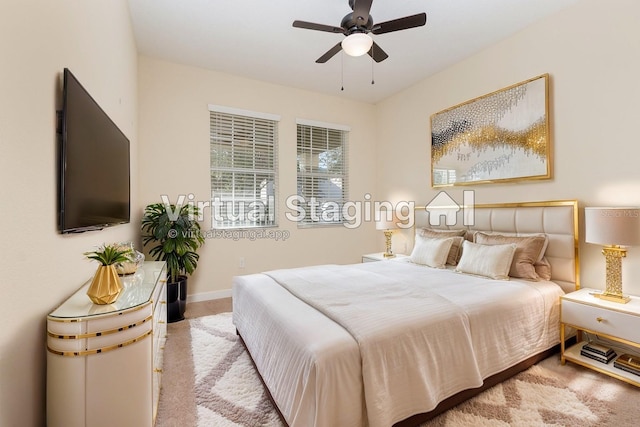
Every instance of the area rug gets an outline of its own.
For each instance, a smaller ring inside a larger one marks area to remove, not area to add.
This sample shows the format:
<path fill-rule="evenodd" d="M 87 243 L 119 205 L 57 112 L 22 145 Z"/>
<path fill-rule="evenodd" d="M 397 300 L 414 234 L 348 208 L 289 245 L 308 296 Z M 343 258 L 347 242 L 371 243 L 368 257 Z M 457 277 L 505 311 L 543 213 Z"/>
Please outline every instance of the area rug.
<path fill-rule="evenodd" d="M 637 389 L 618 381 L 576 366 L 560 366 L 557 356 L 553 356 L 510 379 L 492 388 L 423 425 L 425 427 L 448 426 L 582 426 L 633 425 L 638 419 L 639 396 Z M 250 360 L 238 338 L 231 320 L 231 312 L 190 319 L 198 427 L 238 427 L 279 427 L 283 425 L 269 400 Z M 629 398 L 633 400 L 626 410 L 619 403 Z"/>
<path fill-rule="evenodd" d="M 198 427 L 239 427 L 278 427 L 283 426 L 265 391 L 248 355 L 235 332 L 235 328 L 231 321 L 231 313 L 223 313 L 190 320 L 192 349 L 195 379 L 195 396 L 197 408 Z"/>

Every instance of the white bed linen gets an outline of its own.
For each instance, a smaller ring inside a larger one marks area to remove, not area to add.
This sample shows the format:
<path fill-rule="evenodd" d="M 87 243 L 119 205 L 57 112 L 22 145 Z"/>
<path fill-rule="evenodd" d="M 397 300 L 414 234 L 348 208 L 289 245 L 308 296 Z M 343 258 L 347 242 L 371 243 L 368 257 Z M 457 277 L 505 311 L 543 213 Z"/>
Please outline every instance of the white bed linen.
<path fill-rule="evenodd" d="M 462 390 L 480 386 L 483 379 L 558 343 L 557 318 L 557 302 L 562 289 L 550 282 L 497 281 L 414 265 L 410 263 L 393 261 L 345 266 L 324 266 L 267 273 L 287 285 L 289 292 L 265 275 L 237 278 L 234 284 L 234 320 L 258 367 L 288 423 L 292 426 L 362 426 L 389 426 L 414 414 L 432 410 L 440 401 Z M 294 292 L 314 306 L 315 310 L 288 293 Z M 323 352 L 326 348 L 337 361 L 336 367 Z M 324 317 L 318 310 L 344 325 L 348 333 L 333 321 Z"/>
<path fill-rule="evenodd" d="M 346 330 L 293 296 L 270 278 L 263 274 L 234 277 L 233 292 L 233 320 L 274 400 L 290 427 L 358 427 L 366 425 L 366 417 L 364 413 L 360 355 L 357 343 Z"/>

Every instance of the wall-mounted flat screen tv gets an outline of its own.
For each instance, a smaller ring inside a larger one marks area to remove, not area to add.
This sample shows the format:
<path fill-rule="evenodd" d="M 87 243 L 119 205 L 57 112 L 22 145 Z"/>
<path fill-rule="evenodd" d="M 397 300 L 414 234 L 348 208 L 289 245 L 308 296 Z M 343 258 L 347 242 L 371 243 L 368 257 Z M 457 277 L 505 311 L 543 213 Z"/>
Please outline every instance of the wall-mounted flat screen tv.
<path fill-rule="evenodd" d="M 96 102 L 69 70 L 65 68 L 63 78 L 63 107 L 61 121 L 61 130 L 59 178 L 59 229 L 61 233 L 82 232 L 130 222 L 130 147 L 129 140 Z"/>

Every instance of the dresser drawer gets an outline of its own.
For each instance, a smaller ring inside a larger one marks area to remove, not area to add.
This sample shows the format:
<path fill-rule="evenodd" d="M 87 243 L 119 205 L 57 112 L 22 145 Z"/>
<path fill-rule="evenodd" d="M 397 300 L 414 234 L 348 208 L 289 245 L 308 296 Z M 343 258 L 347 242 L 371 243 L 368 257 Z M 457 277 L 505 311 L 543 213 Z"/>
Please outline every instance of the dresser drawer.
<path fill-rule="evenodd" d="M 574 326 L 605 334 L 638 343 L 640 343 L 640 317 L 633 315 L 564 299 L 562 299 L 562 322 Z"/>

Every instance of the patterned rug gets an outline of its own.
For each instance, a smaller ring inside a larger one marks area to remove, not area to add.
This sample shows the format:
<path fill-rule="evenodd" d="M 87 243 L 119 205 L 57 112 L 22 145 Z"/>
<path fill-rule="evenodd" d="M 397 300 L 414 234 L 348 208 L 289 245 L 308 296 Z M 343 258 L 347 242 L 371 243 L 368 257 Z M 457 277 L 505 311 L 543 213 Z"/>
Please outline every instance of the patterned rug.
<path fill-rule="evenodd" d="M 428 422 L 423 426 L 474 426 L 604 426 L 613 424 L 612 415 L 620 410 L 613 403 L 620 399 L 619 393 L 628 393 L 627 385 L 589 371 L 569 365 L 561 367 L 554 356 L 500 384 Z M 235 329 L 231 322 L 231 312 L 190 320 L 195 380 L 198 427 L 224 427 L 278 427 L 283 426 L 270 402 L 247 354 L 235 333 Z M 626 425 L 618 416 L 614 423 L 619 426 Z M 628 414 L 630 420 L 637 420 L 637 407 L 636 414 Z M 634 394 L 633 399 L 637 399 L 639 394 Z"/>
<path fill-rule="evenodd" d="M 235 332 L 235 328 L 231 321 L 231 313 L 222 313 L 217 315 L 195 318 L 190 321 L 195 380 L 195 395 L 197 407 L 198 427 L 240 427 L 270 427 L 283 426 L 269 399 L 248 355 Z"/>

